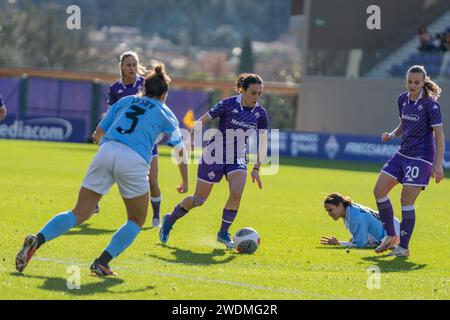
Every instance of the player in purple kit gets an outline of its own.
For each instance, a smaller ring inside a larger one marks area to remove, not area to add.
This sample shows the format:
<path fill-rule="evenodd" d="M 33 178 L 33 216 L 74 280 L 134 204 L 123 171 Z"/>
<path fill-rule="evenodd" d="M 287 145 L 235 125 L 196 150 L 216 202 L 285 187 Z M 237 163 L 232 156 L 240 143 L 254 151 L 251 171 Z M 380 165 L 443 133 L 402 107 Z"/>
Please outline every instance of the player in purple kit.
<path fill-rule="evenodd" d="M 2 97 L 0 94 L 0 122 L 4 120 L 6 118 L 7 114 L 7 110 Z"/>
<path fill-rule="evenodd" d="M 119 59 L 119 65 L 121 73 L 121 78 L 110 86 L 108 93 L 108 111 L 111 106 L 122 98 L 128 96 L 142 93 L 144 86 L 144 77 L 139 74 L 146 74 L 146 69 L 139 64 L 139 58 L 136 52 L 128 51 L 122 54 Z M 158 182 L 158 153 L 157 144 L 155 144 L 152 153 L 152 158 L 149 176 L 150 191 L 153 213 L 152 226 L 156 227 L 160 225 L 160 216 L 161 194 Z M 99 206 L 97 206 L 94 212 L 99 213 Z"/>
<path fill-rule="evenodd" d="M 394 250 L 387 255 L 408 257 L 410 253 L 409 243 L 415 224 L 415 203 L 420 193 L 428 185 L 430 177 L 434 177 L 436 183 L 440 182 L 444 177 L 443 167 L 444 135 L 442 119 L 439 105 L 437 101 L 440 96 L 441 90 L 439 86 L 429 78 L 423 66 L 411 66 L 406 75 L 407 87 L 408 91 L 400 95 L 398 99 L 398 104 L 400 119 L 400 123 L 394 131 L 382 134 L 382 141 L 386 142 L 402 135 L 401 146 L 397 153 L 385 164 L 378 178 L 374 191 L 380 217 L 387 234 L 380 245 L 376 248 L 375 252 L 380 253 L 390 249 Z M 401 196 L 402 216 L 400 238 L 395 234 L 393 209 L 388 194 L 399 182 L 403 185 Z"/>
<path fill-rule="evenodd" d="M 203 152 L 201 161 L 198 167 L 197 182 L 195 193 L 185 198 L 177 205 L 172 213 L 164 216 L 162 226 L 160 230 L 160 239 L 162 243 L 167 243 L 170 232 L 176 221 L 188 213 L 191 209 L 203 205 L 207 199 L 215 183 L 219 183 L 225 174 L 229 187 L 229 196 L 223 210 L 221 227 L 218 233 L 217 240 L 228 248 L 234 247 L 228 231 L 236 217 L 245 185 L 247 176 L 246 141 L 245 135 L 251 131 L 260 133 L 260 144 L 264 144 L 267 138 L 268 124 L 268 116 L 266 111 L 258 102 L 263 92 L 263 81 L 257 74 L 240 74 L 236 81 L 236 89 L 241 94 L 221 101 L 198 120 L 192 129 L 191 134 L 197 131 L 199 127 L 205 125 L 213 119 L 219 118 L 219 126 Z M 259 169 L 262 161 L 260 152 L 258 152 L 257 161 L 251 172 L 252 181 L 257 182 L 259 189 L 263 188 L 259 173 Z"/>

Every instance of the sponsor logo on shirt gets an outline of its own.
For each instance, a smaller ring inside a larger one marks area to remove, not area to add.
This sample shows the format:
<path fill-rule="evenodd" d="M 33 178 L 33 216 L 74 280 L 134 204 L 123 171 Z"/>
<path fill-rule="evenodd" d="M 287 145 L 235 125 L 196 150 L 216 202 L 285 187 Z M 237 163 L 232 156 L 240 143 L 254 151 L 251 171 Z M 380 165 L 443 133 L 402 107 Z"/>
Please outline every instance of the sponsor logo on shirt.
<path fill-rule="evenodd" d="M 256 125 L 252 123 L 248 123 L 241 121 L 235 120 L 237 119 L 232 119 L 231 122 L 233 124 L 237 126 L 238 126 L 249 129 L 256 129 Z"/>
<path fill-rule="evenodd" d="M 236 114 L 239 113 L 239 110 L 235 109 L 234 108 L 232 112 Z"/>
<path fill-rule="evenodd" d="M 420 119 L 420 117 L 416 115 L 402 115 L 402 119 L 413 121 L 419 121 Z"/>

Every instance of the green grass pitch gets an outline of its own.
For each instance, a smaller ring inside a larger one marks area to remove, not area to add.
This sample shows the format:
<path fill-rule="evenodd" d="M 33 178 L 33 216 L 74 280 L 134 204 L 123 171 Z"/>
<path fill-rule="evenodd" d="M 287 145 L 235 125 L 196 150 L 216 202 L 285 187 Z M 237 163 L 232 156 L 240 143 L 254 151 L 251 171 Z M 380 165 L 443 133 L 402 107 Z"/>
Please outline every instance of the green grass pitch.
<path fill-rule="evenodd" d="M 107 245 L 112 235 L 126 220 L 125 211 L 116 186 L 101 202 L 101 212 L 85 224 L 46 244 L 39 250 L 22 275 L 15 273 L 14 258 L 26 234 L 37 232 L 54 214 L 72 209 L 81 183 L 89 164 L 97 149 L 96 145 L 32 142 L 0 140 L 1 199 L 0 204 L 0 299 L 231 299 L 449 299 L 450 261 L 450 218 L 450 185 L 447 179 L 438 185 L 432 182 L 416 203 L 417 218 L 415 231 L 411 241 L 411 255 L 408 259 L 378 256 L 372 251 L 320 246 L 320 235 L 334 235 L 343 240 L 350 237 L 341 221 L 333 222 L 323 210 L 322 201 L 327 193 L 337 191 L 350 196 L 357 202 L 375 208 L 372 190 L 381 165 L 284 159 L 278 173 L 273 176 L 263 176 L 263 191 L 248 180 L 237 219 L 231 228 L 232 234 L 245 225 L 255 228 L 261 234 L 261 246 L 254 255 L 242 255 L 224 249 L 223 245 L 216 243 L 216 236 L 221 220 L 222 209 L 228 194 L 227 184 L 223 181 L 214 189 L 205 206 L 193 211 L 175 225 L 167 247 L 159 243 L 158 230 L 150 227 L 152 219 L 147 219 L 145 227 L 131 247 L 111 263 L 111 267 L 120 275 L 115 278 L 98 278 L 90 276 L 89 265 Z M 169 212 L 184 196 L 175 191 L 180 180 L 177 167 L 170 162 L 169 149 L 161 148 L 159 180 L 163 196 L 162 213 Z M 80 268 L 80 289 L 68 289 L 67 280 L 74 276 L 69 272 L 72 265 Z M 375 275 L 367 269 L 374 266 L 380 268 L 379 288 L 369 289 L 367 284 Z M 397 217 L 400 217 L 400 187 L 391 194 Z M 195 187 L 196 165 L 190 167 L 190 193 Z"/>

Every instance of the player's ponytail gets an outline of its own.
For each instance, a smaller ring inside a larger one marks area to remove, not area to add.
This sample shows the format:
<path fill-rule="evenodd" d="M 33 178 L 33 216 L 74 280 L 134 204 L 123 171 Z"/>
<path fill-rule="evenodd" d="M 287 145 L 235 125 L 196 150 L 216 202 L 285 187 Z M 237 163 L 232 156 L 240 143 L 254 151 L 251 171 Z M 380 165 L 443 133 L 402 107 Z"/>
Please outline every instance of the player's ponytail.
<path fill-rule="evenodd" d="M 437 101 L 440 97 L 442 90 L 437 83 L 432 80 L 428 75 L 424 67 L 424 66 L 419 65 L 415 65 L 408 69 L 407 74 L 412 73 L 420 73 L 423 75 L 424 79 L 424 84 L 423 88 L 425 95 L 425 97 L 431 97 L 435 100 Z"/>
<path fill-rule="evenodd" d="M 160 77 L 164 77 L 165 72 L 164 67 L 163 65 L 158 65 L 154 67 L 154 70 L 157 76 Z"/>
<path fill-rule="evenodd" d="M 255 74 L 244 73 L 239 75 L 236 79 L 235 84 L 235 88 L 236 92 L 241 93 L 246 90 L 247 90 L 251 83 L 252 84 L 263 84 L 263 80 L 262 79 L 259 75 Z"/>
<path fill-rule="evenodd" d="M 152 98 L 159 98 L 163 96 L 168 90 L 171 79 L 166 73 L 165 68 L 165 64 L 159 63 L 154 65 L 152 70 L 146 75 L 145 80 L 145 95 Z"/>
<path fill-rule="evenodd" d="M 352 200 L 350 197 L 344 196 L 338 193 L 331 193 L 326 198 L 325 197 L 324 204 L 332 204 L 336 206 L 337 206 L 342 203 L 345 208 L 346 208 L 351 205 L 353 201 Z"/>
<path fill-rule="evenodd" d="M 425 80 L 424 89 L 426 96 L 431 97 L 435 100 L 437 101 L 440 97 L 442 90 L 437 83 L 432 80 L 431 79 L 429 76 L 426 76 Z"/>

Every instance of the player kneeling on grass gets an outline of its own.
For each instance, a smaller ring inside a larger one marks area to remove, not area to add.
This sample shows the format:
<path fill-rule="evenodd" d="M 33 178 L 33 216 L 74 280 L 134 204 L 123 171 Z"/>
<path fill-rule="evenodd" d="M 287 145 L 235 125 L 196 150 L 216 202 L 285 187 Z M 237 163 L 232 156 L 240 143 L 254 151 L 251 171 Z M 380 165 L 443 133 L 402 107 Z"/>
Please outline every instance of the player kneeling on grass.
<path fill-rule="evenodd" d="M 93 136 L 95 142 L 101 141 L 99 151 L 92 161 L 81 187 L 76 205 L 73 210 L 61 213 L 52 218 L 37 235 L 30 235 L 26 237 L 23 246 L 16 257 L 16 270 L 22 273 L 37 249 L 45 243 L 64 234 L 74 227 L 88 220 L 101 197 L 107 193 L 114 183 L 117 183 L 125 205 L 128 217 L 127 222 L 114 234 L 110 243 L 100 256 L 91 266 L 91 271 L 98 276 L 116 275 L 109 267 L 109 261 L 118 256 L 132 244 L 145 222 L 149 203 L 149 190 L 148 175 L 151 158 L 151 151 L 158 136 L 163 133 L 171 136 L 167 144 L 174 146 L 184 155 L 184 146 L 176 117 L 173 113 L 165 104 L 169 87 L 170 79 L 165 73 L 163 65 L 159 65 L 145 80 L 145 93 L 144 97 L 130 96 L 122 99 L 113 105 L 99 125 Z M 179 165 L 184 180 L 177 190 L 184 194 L 187 190 L 187 166 L 185 160 Z"/>
<path fill-rule="evenodd" d="M 353 202 L 350 198 L 337 193 L 332 193 L 325 198 L 324 203 L 325 210 L 326 210 L 330 217 L 336 221 L 342 218 L 346 227 L 353 237 L 348 241 L 350 242 L 340 241 L 332 236 L 321 236 L 321 244 L 330 245 L 339 245 L 349 247 L 374 247 L 380 244 L 382 240 L 386 235 L 386 232 L 380 219 L 378 213 L 371 209 Z M 395 229 L 398 235 L 400 227 L 400 222 L 395 218 Z"/>

